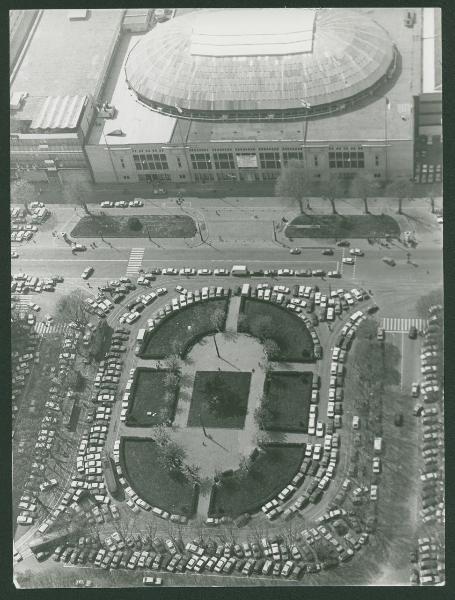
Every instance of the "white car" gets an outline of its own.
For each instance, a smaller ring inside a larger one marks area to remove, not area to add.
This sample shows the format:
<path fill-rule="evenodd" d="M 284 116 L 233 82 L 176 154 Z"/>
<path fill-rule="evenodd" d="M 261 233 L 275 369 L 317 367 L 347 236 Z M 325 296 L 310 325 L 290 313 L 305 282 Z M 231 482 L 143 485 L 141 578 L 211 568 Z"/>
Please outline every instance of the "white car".
<path fill-rule="evenodd" d="M 210 275 L 214 272 L 210 269 L 208 268 L 201 268 L 197 270 L 197 274 L 200 275 Z"/>
<path fill-rule="evenodd" d="M 381 461 L 379 457 L 375 457 L 374 459 L 373 457 L 373 468 L 372 466 L 373 473 L 380 473 L 381 469 Z"/>
<path fill-rule="evenodd" d="M 196 275 L 196 269 L 188 267 L 184 267 L 180 269 L 179 273 L 180 275 L 184 275 L 191 276 Z"/>
<path fill-rule="evenodd" d="M 370 488 L 370 498 L 372 501 L 376 501 L 378 498 L 378 486 L 376 485 L 371 485 Z"/>
<path fill-rule="evenodd" d="M 81 275 L 81 278 L 85 280 L 86 280 L 93 274 L 94 270 L 95 269 L 91 266 L 87 266 L 89 267 L 86 267 Z"/>
<path fill-rule="evenodd" d="M 284 268 L 280 268 L 277 272 L 278 276 L 291 276 L 295 273 L 293 269 Z"/>
<path fill-rule="evenodd" d="M 169 267 L 167 268 L 163 268 L 162 271 L 162 275 L 177 275 L 178 273 L 178 272 L 177 268 Z"/>
<path fill-rule="evenodd" d="M 276 292 L 285 293 L 285 294 L 289 293 L 290 289 L 287 287 L 283 285 L 276 285 L 273 287 L 273 291 Z"/>
<path fill-rule="evenodd" d="M 351 248 L 350 251 L 349 251 L 352 256 L 364 256 L 364 252 L 362 251 L 358 248 Z"/>
<path fill-rule="evenodd" d="M 216 268 L 214 271 L 214 275 L 219 276 L 225 276 L 229 275 L 229 271 L 227 269 L 223 268 Z"/>
<path fill-rule="evenodd" d="M 12 251 L 11 254 L 11 258 L 13 258 L 14 259 L 19 257 L 19 255 L 16 251 Z"/>
<path fill-rule="evenodd" d="M 188 290 L 182 286 L 181 285 L 177 285 L 175 288 L 175 291 L 179 292 L 181 294 L 186 295 L 188 292 Z"/>
<path fill-rule="evenodd" d="M 100 206 L 103 208 L 109 208 L 114 207 L 114 202 L 110 201 L 103 201 Z"/>
<path fill-rule="evenodd" d="M 350 257 L 344 257 L 342 260 L 343 263 L 349 265 L 354 265 L 355 262 L 354 258 Z"/>
<path fill-rule="evenodd" d="M 323 437 L 324 435 L 324 425 L 322 422 L 318 422 L 316 428 L 316 436 L 319 437 Z"/>

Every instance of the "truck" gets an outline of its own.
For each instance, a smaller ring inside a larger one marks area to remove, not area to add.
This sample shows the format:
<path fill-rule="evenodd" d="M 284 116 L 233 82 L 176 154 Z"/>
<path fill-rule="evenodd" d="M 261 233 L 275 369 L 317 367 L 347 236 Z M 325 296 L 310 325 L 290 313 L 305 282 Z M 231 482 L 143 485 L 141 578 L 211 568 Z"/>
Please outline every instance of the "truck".
<path fill-rule="evenodd" d="M 246 266 L 244 265 L 234 265 L 231 270 L 231 275 L 236 276 L 248 276 L 249 272 Z"/>
<path fill-rule="evenodd" d="M 374 451 L 376 454 L 380 454 L 382 451 L 382 437 L 375 437 L 374 440 Z"/>
<path fill-rule="evenodd" d="M 142 342 L 144 339 L 145 334 L 146 330 L 143 328 L 138 330 L 136 341 L 138 342 Z"/>

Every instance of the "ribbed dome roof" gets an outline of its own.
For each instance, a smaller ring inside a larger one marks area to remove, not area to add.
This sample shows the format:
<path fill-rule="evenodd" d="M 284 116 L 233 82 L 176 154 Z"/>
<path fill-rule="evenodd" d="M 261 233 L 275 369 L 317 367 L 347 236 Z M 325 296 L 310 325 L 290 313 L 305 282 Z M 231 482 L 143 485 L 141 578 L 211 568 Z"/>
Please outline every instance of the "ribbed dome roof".
<path fill-rule="evenodd" d="M 386 31 L 367 16 L 344 9 L 217 9 L 192 12 L 160 25 L 143 37 L 130 53 L 125 68 L 126 77 L 131 87 L 143 101 L 188 111 L 233 111 L 282 110 L 300 108 L 306 103 L 312 106 L 342 101 L 359 93 L 373 85 L 386 74 L 394 58 L 394 47 Z"/>

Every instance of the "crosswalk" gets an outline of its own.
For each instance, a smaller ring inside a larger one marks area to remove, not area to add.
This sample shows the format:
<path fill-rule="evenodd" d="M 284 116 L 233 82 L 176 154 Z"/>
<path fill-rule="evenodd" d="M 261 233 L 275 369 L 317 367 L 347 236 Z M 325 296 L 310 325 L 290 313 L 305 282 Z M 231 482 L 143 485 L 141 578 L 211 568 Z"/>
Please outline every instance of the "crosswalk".
<path fill-rule="evenodd" d="M 43 335 L 62 334 L 68 329 L 68 325 L 60 323 L 56 324 L 48 325 L 44 322 L 40 322 L 35 325 L 35 330 L 39 335 Z"/>
<path fill-rule="evenodd" d="M 392 332 L 408 332 L 411 326 L 415 326 L 419 330 L 423 330 L 427 324 L 427 320 L 419 318 L 382 318 L 382 326 L 385 331 Z"/>
<path fill-rule="evenodd" d="M 133 275 L 138 273 L 142 265 L 142 261 L 145 249 L 143 248 L 132 248 L 130 254 L 129 260 L 126 272 L 127 275 Z"/>

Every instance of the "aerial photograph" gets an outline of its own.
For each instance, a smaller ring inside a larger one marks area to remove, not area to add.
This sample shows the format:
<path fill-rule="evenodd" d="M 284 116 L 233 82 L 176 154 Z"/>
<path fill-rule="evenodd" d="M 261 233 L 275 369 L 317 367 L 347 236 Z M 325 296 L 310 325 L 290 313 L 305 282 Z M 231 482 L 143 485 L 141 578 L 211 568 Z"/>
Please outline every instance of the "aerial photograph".
<path fill-rule="evenodd" d="M 328 586 L 445 586 L 445 547 L 443 199 L 441 8 L 434 7 L 282 8 L 17 9 L 9 11 L 12 487 L 9 493 L 12 515 L 12 588 L 126 588 L 165 587 L 275 587 Z"/>

